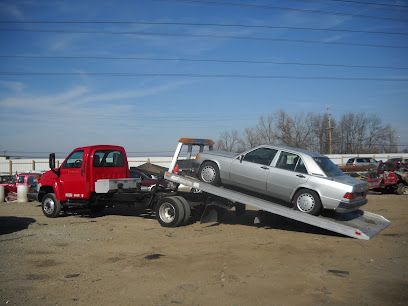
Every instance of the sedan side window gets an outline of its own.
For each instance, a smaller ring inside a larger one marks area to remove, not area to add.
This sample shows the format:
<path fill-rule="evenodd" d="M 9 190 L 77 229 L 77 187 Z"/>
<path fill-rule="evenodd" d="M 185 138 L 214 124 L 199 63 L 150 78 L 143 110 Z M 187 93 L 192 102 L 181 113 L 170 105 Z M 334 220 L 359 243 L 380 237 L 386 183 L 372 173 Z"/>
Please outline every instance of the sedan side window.
<path fill-rule="evenodd" d="M 302 159 L 300 157 L 295 168 L 295 172 L 304 173 L 304 174 L 308 174 L 307 170 L 304 164 Z"/>
<path fill-rule="evenodd" d="M 85 153 L 82 151 L 75 151 L 77 152 L 73 152 L 67 159 L 64 164 L 64 168 L 81 168 L 83 159 L 83 155 Z"/>
<path fill-rule="evenodd" d="M 308 173 L 307 172 L 306 168 L 301 158 L 297 155 L 292 153 L 284 152 L 282 151 L 279 157 L 276 167 L 282 169 L 304 173 Z"/>
<path fill-rule="evenodd" d="M 243 160 L 249 162 L 265 165 L 269 166 L 271 163 L 277 152 L 278 151 L 274 149 L 264 148 L 259 148 L 247 153 L 244 157 Z"/>

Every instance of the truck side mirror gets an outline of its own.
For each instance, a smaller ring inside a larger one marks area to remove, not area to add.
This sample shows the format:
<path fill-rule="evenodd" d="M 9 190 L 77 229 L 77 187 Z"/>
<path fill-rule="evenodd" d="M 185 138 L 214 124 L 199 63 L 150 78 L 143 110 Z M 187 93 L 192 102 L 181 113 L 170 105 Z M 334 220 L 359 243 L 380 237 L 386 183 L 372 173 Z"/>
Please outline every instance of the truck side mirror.
<path fill-rule="evenodd" d="M 56 164 L 55 153 L 50 153 L 49 156 L 49 166 L 52 172 L 53 172 L 58 176 L 60 176 L 60 169 L 55 170 L 56 166 Z"/>
<path fill-rule="evenodd" d="M 51 169 L 55 169 L 55 164 L 56 166 L 55 159 L 55 153 L 50 153 L 49 156 L 49 168 Z"/>

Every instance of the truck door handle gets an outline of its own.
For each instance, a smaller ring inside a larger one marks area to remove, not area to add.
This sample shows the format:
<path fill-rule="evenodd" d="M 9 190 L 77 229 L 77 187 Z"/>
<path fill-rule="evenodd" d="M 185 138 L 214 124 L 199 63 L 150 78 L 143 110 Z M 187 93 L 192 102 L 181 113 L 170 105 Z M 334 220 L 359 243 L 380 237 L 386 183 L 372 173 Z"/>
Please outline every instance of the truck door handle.
<path fill-rule="evenodd" d="M 301 174 L 297 174 L 296 176 L 300 178 L 305 178 L 305 176 Z"/>
<path fill-rule="evenodd" d="M 268 170 L 270 168 L 266 166 L 261 166 L 261 169 Z"/>
<path fill-rule="evenodd" d="M 84 170 L 85 169 L 81 168 L 81 176 L 85 175 L 84 174 Z"/>

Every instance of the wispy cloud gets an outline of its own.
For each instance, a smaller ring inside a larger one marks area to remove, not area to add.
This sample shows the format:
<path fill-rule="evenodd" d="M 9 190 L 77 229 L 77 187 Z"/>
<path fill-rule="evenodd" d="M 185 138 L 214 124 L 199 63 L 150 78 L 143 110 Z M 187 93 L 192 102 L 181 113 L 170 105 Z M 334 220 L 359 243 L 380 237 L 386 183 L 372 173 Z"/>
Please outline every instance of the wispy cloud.
<path fill-rule="evenodd" d="M 1 87 L 14 91 L 20 92 L 25 88 L 25 84 L 21 82 L 5 81 L 0 80 L 0 87 Z"/>
<path fill-rule="evenodd" d="M 147 87 L 126 91 L 101 91 L 97 92 L 85 86 L 76 86 L 55 94 L 36 95 L 23 93 L 18 93 L 10 97 L 6 98 L 0 100 L 0 105 L 3 109 L 7 108 L 12 111 L 23 110 L 38 113 L 47 113 L 51 112 L 63 116 L 69 114 L 84 114 L 93 109 L 92 115 L 105 114 L 105 109 L 100 112 L 94 108 L 94 102 L 99 104 L 111 102 L 109 109 L 110 113 L 115 108 L 121 111 L 125 108 L 128 108 L 137 105 L 137 101 L 133 100 L 130 104 L 128 100 L 141 97 L 154 96 L 177 88 L 192 82 L 191 81 L 176 81 L 154 86 Z"/>

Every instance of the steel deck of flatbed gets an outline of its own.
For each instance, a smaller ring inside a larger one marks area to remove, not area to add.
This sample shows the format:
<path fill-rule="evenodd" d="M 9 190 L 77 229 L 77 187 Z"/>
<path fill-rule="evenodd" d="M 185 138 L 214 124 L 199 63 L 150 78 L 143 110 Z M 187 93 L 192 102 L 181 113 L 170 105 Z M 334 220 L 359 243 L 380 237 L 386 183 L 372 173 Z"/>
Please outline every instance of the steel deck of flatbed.
<path fill-rule="evenodd" d="M 345 214 L 334 214 L 333 218 L 322 216 L 315 216 L 303 213 L 276 203 L 269 201 L 250 195 L 223 187 L 219 187 L 208 184 L 191 177 L 178 175 L 169 172 L 165 172 L 165 179 L 197 189 L 207 193 L 227 199 L 231 201 L 246 204 L 259 209 L 265 211 L 305 223 L 354 238 L 368 240 L 373 237 L 387 227 L 391 222 L 380 215 L 359 210 Z"/>

